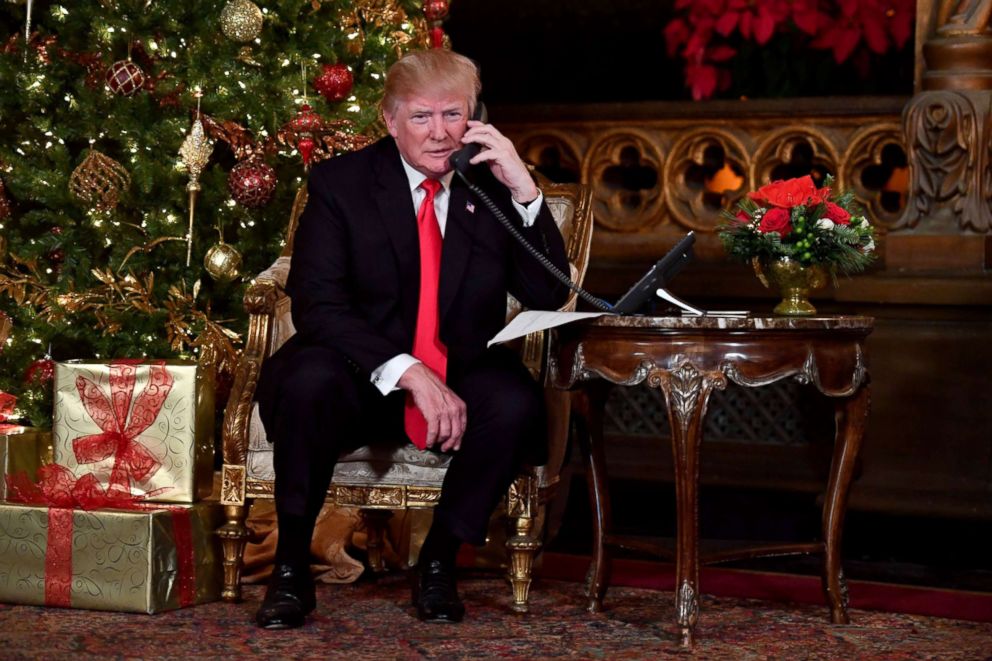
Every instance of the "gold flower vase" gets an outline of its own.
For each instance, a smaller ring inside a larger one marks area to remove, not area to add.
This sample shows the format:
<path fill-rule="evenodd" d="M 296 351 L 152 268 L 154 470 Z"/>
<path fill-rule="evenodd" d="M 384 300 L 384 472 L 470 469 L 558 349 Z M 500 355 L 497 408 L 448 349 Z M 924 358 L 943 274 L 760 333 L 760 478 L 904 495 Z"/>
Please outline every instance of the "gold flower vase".
<path fill-rule="evenodd" d="M 799 262 L 785 258 L 764 262 L 754 260 L 753 265 L 760 280 L 767 287 L 775 286 L 781 292 L 782 300 L 773 310 L 775 314 L 787 316 L 810 316 L 816 314 L 815 308 L 808 299 L 809 293 L 824 286 L 827 281 L 828 270 L 821 265 L 802 266 Z"/>

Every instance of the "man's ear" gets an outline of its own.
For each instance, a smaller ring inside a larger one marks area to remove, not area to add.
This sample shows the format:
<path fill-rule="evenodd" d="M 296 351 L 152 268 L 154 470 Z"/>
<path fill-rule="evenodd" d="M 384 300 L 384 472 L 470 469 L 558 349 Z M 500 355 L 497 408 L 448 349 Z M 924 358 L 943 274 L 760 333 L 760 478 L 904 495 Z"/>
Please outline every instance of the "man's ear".
<path fill-rule="evenodd" d="M 383 108 L 382 115 L 390 135 L 395 138 L 397 137 L 397 120 L 395 111 L 390 112 Z"/>

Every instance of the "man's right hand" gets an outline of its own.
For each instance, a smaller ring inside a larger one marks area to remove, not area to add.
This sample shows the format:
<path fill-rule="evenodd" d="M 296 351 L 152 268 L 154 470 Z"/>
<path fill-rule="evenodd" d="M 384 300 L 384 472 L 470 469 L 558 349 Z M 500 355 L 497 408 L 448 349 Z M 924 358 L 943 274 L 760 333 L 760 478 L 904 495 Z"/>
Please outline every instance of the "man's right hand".
<path fill-rule="evenodd" d="M 426 446 L 431 448 L 440 443 L 440 451 L 459 450 L 467 422 L 467 411 L 465 403 L 428 367 L 419 362 L 410 366 L 403 374 L 397 382 L 398 387 L 410 393 L 414 403 L 423 415 L 427 423 Z"/>

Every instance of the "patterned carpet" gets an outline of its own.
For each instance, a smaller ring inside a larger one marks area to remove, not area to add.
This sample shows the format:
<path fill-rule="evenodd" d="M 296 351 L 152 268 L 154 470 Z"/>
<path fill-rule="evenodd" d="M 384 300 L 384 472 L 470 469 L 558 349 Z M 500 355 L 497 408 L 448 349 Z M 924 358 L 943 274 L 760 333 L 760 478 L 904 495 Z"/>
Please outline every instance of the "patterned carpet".
<path fill-rule="evenodd" d="M 912 615 L 853 610 L 851 626 L 830 626 L 825 606 L 784 604 L 737 598 L 703 597 L 695 655 L 677 650 L 671 592 L 625 587 L 610 588 L 607 612 L 595 615 L 586 612 L 580 583 L 542 580 L 533 587 L 531 615 L 519 617 L 508 612 L 509 588 L 503 580 L 490 574 L 469 575 L 460 585 L 469 613 L 461 625 L 427 625 L 413 618 L 405 575 L 393 574 L 377 580 L 347 585 L 327 585 L 318 587 L 318 610 L 304 629 L 269 633 L 250 624 L 264 588 L 248 586 L 243 604 L 216 603 L 152 616 L 0 605 L 0 659 L 134 658 L 151 659 L 193 658 L 436 659 L 487 658 L 536 659 L 574 658 L 593 659 L 785 659 L 830 660 L 867 659 L 904 660 L 937 659 L 944 661 L 992 659 L 992 624 Z"/>

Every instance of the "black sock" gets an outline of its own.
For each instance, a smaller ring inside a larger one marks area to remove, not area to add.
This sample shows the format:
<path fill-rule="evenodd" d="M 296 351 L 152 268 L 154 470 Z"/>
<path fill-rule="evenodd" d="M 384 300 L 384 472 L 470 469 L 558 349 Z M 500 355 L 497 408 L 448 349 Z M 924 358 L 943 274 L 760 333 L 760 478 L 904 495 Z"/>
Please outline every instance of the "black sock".
<path fill-rule="evenodd" d="M 276 564 L 287 564 L 297 568 L 309 568 L 310 548 L 315 522 L 309 517 L 287 514 L 278 514 L 278 540 L 275 560 Z"/>
<path fill-rule="evenodd" d="M 432 561 L 437 560 L 447 567 L 454 567 L 457 553 L 462 543 L 461 539 L 450 532 L 448 528 L 435 519 L 420 551 L 419 564 L 424 565 Z"/>

